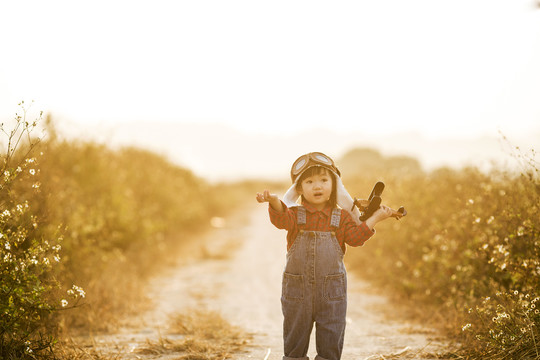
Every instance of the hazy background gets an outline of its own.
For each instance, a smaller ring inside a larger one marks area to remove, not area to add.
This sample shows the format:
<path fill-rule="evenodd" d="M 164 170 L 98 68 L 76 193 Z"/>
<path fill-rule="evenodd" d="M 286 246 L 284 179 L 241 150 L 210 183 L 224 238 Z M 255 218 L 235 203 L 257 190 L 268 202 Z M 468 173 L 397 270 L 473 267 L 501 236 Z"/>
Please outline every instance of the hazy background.
<path fill-rule="evenodd" d="M 365 146 L 377 148 L 384 154 L 403 154 L 417 157 L 426 168 L 472 164 L 484 167 L 508 157 L 508 148 L 501 141 L 500 131 L 522 149 L 540 148 L 540 10 L 534 0 L 466 0 L 446 1 L 420 0 L 407 1 L 389 0 L 385 1 L 96 1 L 85 3 L 70 1 L 31 1 L 4 2 L 0 3 L 0 120 L 7 121 L 18 111 L 17 102 L 35 100 L 32 111 L 50 113 L 62 134 L 106 142 L 112 146 L 132 144 L 149 148 L 211 180 L 287 176 L 291 164 L 298 155 L 310 151 L 322 151 L 337 158 L 352 147 Z"/>

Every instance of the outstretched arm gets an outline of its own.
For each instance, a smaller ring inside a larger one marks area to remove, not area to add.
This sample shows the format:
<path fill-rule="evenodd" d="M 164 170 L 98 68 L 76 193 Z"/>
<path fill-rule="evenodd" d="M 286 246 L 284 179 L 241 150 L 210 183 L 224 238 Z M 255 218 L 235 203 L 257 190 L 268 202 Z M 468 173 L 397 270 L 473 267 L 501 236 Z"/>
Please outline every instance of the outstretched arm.
<path fill-rule="evenodd" d="M 269 192 L 269 190 L 265 190 L 261 193 L 257 193 L 256 198 L 259 203 L 261 203 L 268 202 L 273 209 L 280 212 L 286 211 L 285 210 L 281 201 L 277 195 Z"/>

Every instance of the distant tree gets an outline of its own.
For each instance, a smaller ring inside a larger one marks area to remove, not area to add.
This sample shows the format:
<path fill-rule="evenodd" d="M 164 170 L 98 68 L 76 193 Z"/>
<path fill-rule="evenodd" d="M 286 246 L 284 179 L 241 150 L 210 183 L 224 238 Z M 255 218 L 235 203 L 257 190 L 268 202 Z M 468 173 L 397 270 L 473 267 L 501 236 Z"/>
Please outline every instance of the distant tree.
<path fill-rule="evenodd" d="M 358 175 L 379 177 L 383 175 L 416 175 L 422 173 L 422 168 L 418 160 L 412 157 L 403 155 L 386 157 L 382 155 L 379 151 L 371 148 L 354 148 L 338 159 L 338 164 L 341 171 L 347 176 L 353 176 Z"/>

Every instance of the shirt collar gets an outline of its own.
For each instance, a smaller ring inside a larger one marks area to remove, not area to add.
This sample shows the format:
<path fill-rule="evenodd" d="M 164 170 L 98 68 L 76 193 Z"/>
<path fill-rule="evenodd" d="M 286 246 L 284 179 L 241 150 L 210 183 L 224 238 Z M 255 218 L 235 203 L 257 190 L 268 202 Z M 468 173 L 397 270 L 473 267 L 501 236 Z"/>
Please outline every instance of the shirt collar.
<path fill-rule="evenodd" d="M 302 205 L 308 212 L 313 213 L 318 212 L 319 210 L 318 210 L 312 205 L 305 201 L 302 201 Z M 324 209 L 320 210 L 320 213 L 321 212 L 327 216 L 330 216 L 332 211 L 332 207 L 328 204 L 327 205 Z"/>

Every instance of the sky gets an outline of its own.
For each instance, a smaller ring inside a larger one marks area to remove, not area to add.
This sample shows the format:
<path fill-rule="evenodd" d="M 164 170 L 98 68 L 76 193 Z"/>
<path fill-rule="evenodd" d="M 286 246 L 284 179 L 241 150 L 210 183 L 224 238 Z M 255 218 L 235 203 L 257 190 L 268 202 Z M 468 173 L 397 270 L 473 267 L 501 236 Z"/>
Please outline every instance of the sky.
<path fill-rule="evenodd" d="M 79 132 L 113 140 L 143 144 L 166 153 L 174 152 L 177 159 L 190 167 L 208 159 L 198 158 L 184 147 L 180 155 L 178 145 L 172 151 L 157 135 L 151 142 L 146 133 L 136 132 L 140 124 L 156 123 L 164 132 L 181 131 L 182 126 L 206 125 L 207 134 L 224 126 L 251 141 L 246 157 L 272 156 L 270 150 L 258 148 L 254 138 L 269 137 L 283 146 L 285 140 L 291 143 L 313 131 L 330 134 L 328 139 L 305 145 L 305 149 L 327 148 L 336 155 L 344 151 L 344 144 L 327 144 L 356 134 L 363 139 L 380 139 L 381 148 L 392 149 L 391 139 L 401 139 L 399 151 L 417 154 L 429 152 L 428 148 L 418 149 L 418 143 L 433 145 L 445 141 L 471 141 L 504 133 L 520 145 L 539 148 L 540 141 L 540 4 L 532 0 L 499 0 L 271 1 L 147 1 L 99 0 L 90 2 L 22 0 L 0 3 L 0 120 L 10 119 L 18 110 L 17 103 L 35 101 L 31 108 L 52 114 L 54 119 Z M 204 176 L 212 176 L 212 166 L 198 165 Z M 288 162 L 300 155 L 295 153 L 287 157 Z M 218 149 L 224 153 L 233 143 Z M 305 150 L 291 146 L 290 152 Z"/>

